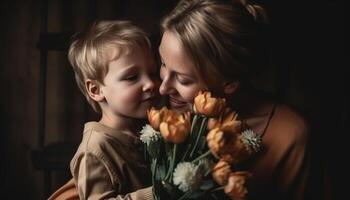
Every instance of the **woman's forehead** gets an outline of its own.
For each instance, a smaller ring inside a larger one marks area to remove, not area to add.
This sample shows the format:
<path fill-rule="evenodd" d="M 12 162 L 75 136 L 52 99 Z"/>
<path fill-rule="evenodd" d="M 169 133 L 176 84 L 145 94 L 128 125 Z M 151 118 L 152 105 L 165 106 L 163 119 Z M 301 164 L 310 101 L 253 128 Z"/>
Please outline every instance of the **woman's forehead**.
<path fill-rule="evenodd" d="M 178 38 L 172 32 L 166 31 L 163 35 L 161 43 L 159 47 L 159 53 L 163 63 L 167 66 L 166 67 L 179 73 L 183 74 L 192 75 L 196 73 L 196 69 L 194 64 L 192 60 L 191 60 L 183 49 L 183 48 Z"/>

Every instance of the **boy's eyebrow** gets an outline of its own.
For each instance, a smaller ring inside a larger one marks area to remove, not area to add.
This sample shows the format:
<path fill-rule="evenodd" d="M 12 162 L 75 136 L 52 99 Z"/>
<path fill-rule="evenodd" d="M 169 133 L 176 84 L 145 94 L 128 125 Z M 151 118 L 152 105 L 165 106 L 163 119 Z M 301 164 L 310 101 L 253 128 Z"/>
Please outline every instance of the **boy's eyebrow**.
<path fill-rule="evenodd" d="M 121 70 L 121 74 L 125 74 L 128 73 L 128 72 L 133 70 L 137 68 L 136 65 L 132 64 L 128 66 L 127 66 L 122 69 Z"/>

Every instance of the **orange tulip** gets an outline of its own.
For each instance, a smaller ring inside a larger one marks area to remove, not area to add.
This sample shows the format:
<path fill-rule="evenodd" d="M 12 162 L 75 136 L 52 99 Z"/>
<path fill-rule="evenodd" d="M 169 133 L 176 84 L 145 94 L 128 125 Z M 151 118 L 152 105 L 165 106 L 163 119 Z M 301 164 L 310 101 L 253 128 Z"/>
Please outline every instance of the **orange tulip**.
<path fill-rule="evenodd" d="M 211 152 L 215 157 L 225 159 L 227 162 L 235 164 L 239 163 L 245 160 L 251 156 L 252 154 L 256 152 L 248 145 L 243 142 L 242 138 L 243 138 L 242 134 L 236 133 L 234 132 L 224 131 L 219 128 L 215 128 L 208 132 L 207 139 L 208 146 L 211 151 Z"/>
<path fill-rule="evenodd" d="M 211 93 L 207 91 L 204 92 L 200 91 L 194 100 L 194 111 L 198 113 L 204 115 L 208 117 L 216 117 L 221 115 L 225 110 L 226 102 L 225 104 L 225 99 L 221 98 L 217 98 L 211 97 Z"/>
<path fill-rule="evenodd" d="M 209 148 L 211 152 L 215 157 L 219 158 L 220 154 L 220 148 L 225 145 L 225 141 L 223 136 L 224 134 L 225 133 L 218 128 L 217 128 L 210 130 L 207 136 L 207 143 Z"/>
<path fill-rule="evenodd" d="M 170 122 L 174 120 L 178 120 L 176 119 L 180 117 L 178 116 L 181 116 L 181 114 L 173 110 L 169 110 L 168 108 L 163 108 L 161 117 L 161 122 Z"/>
<path fill-rule="evenodd" d="M 245 200 L 248 192 L 246 187 L 245 186 L 246 180 L 251 177 L 251 173 L 241 171 L 243 172 L 237 172 L 231 173 L 229 177 L 228 176 L 228 180 L 227 184 L 224 189 L 225 192 L 231 199 L 236 200 Z"/>
<path fill-rule="evenodd" d="M 212 171 L 212 176 L 216 183 L 220 184 L 218 185 L 223 185 L 227 184 L 228 178 L 230 173 L 232 173 L 229 163 L 228 163 L 224 160 L 220 159 L 219 161 L 214 167 Z"/>
<path fill-rule="evenodd" d="M 148 120 L 150 125 L 156 130 L 159 130 L 159 127 L 162 119 L 161 118 L 161 113 L 165 111 L 164 110 L 165 108 L 160 109 L 162 110 L 158 110 L 153 107 L 151 109 L 147 111 Z"/>
<path fill-rule="evenodd" d="M 225 156 L 230 156 L 232 159 L 232 163 L 236 164 L 241 162 L 249 158 L 252 154 L 256 153 L 256 151 L 254 151 L 246 144 L 244 144 L 242 138 L 243 136 L 240 134 L 236 139 L 231 141 L 226 145 L 222 151 L 222 156 L 227 155 Z"/>
<path fill-rule="evenodd" d="M 230 150 L 231 146 L 229 146 L 232 142 L 232 141 L 236 140 L 237 134 L 232 132 L 224 131 L 219 128 L 215 128 L 211 130 L 210 130 L 207 136 L 207 142 L 208 146 L 212 153 L 215 157 L 220 158 L 224 155 L 227 154 L 228 150 Z"/>
<path fill-rule="evenodd" d="M 215 128 L 219 128 L 224 131 L 237 132 L 239 132 L 241 129 L 241 121 L 237 120 L 238 114 L 234 111 L 228 112 L 230 111 L 226 111 L 226 113 L 224 116 L 217 118 L 210 118 L 208 121 L 208 129 L 210 130 Z"/>
<path fill-rule="evenodd" d="M 184 142 L 187 138 L 190 132 L 191 127 L 190 120 L 190 114 L 191 113 L 187 112 L 181 114 L 168 110 L 171 112 L 168 112 L 164 113 L 163 119 L 160 125 L 160 131 L 164 139 L 164 140 L 175 143 L 176 144 Z"/>

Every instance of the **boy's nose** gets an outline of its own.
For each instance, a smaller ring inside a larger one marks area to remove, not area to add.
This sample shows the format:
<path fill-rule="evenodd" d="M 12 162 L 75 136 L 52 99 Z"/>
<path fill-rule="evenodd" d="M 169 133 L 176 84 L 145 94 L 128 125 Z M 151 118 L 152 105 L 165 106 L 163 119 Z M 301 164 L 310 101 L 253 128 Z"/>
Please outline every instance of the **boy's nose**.
<path fill-rule="evenodd" d="M 153 80 L 150 78 L 148 79 L 147 79 L 145 84 L 144 85 L 143 90 L 146 91 L 153 91 L 157 89 L 159 88 L 157 88 L 159 85 L 160 84 L 156 82 L 158 81 Z"/>

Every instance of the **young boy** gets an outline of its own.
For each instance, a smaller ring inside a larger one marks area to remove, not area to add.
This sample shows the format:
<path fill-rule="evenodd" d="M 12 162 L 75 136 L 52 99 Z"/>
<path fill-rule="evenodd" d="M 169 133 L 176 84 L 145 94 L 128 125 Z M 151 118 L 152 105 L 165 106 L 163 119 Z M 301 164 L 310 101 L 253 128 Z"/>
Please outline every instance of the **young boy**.
<path fill-rule="evenodd" d="M 85 124 L 82 142 L 70 164 L 71 171 L 75 184 L 78 189 L 80 199 L 88 199 L 133 198 L 142 197 L 142 199 L 152 198 L 152 192 L 151 188 L 139 190 L 149 185 L 150 175 L 143 157 L 142 145 L 137 134 L 143 124 L 147 110 L 157 102 L 159 84 L 157 68 L 151 50 L 150 42 L 145 33 L 127 21 L 102 21 L 94 24 L 88 31 L 73 42 L 70 47 L 68 56 L 75 73 L 76 80 L 79 88 L 95 111 L 102 114 L 99 122 L 89 122 Z M 126 194 L 137 190 L 136 194 Z"/>

